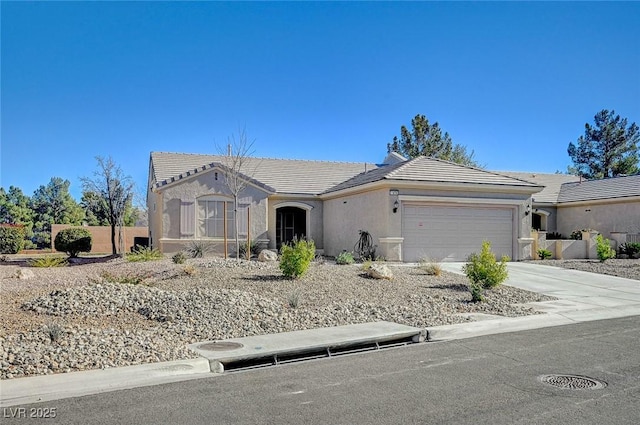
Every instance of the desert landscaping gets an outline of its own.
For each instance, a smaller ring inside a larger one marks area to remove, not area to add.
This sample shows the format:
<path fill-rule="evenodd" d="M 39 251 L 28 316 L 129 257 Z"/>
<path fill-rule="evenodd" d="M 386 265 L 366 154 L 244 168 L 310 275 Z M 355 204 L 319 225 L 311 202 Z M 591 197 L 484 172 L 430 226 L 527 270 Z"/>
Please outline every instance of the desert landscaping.
<path fill-rule="evenodd" d="M 384 320 L 420 327 L 427 327 L 473 320 L 470 312 L 512 317 L 537 313 L 525 303 L 548 300 L 553 298 L 503 285 L 486 292 L 486 302 L 472 303 L 466 276 L 442 272 L 439 276 L 429 275 L 421 265 L 388 264 L 394 275 L 392 280 L 379 280 L 368 278 L 359 265 L 337 265 L 331 260 L 315 260 L 304 278 L 293 280 L 284 278 L 276 262 L 240 261 L 217 258 L 190 259 L 184 264 L 174 264 L 170 258 L 133 264 L 121 258 L 96 257 L 81 259 L 65 267 L 45 268 L 29 267 L 24 259 L 12 258 L 1 263 L 0 270 L 2 327 L 0 331 L 1 379 L 191 358 L 196 356 L 186 348 L 187 344 L 199 341 Z M 613 274 L 640 280 L 640 260 L 564 261 L 547 260 L 539 263 Z"/>

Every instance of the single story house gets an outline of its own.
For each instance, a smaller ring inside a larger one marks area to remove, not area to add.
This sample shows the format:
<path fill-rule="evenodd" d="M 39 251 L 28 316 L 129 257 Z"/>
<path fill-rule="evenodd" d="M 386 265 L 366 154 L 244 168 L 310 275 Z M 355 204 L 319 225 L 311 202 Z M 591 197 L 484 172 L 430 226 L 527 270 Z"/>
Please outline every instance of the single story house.
<path fill-rule="evenodd" d="M 253 239 L 274 250 L 298 236 L 313 239 L 319 251 L 329 256 L 336 256 L 343 251 L 353 251 L 361 229 L 371 234 L 379 255 L 390 261 L 415 261 L 425 258 L 442 261 L 464 261 L 470 253 L 479 251 L 482 241 L 489 240 L 495 253 L 517 260 L 531 258 L 532 197 L 544 189 L 543 185 L 520 178 L 460 165 L 432 158 L 420 157 L 408 160 L 396 154 L 390 154 L 382 164 L 354 163 L 262 158 L 248 158 L 243 177 L 247 184 L 237 204 L 238 231 L 243 239 Z M 226 156 L 159 152 L 152 152 L 150 156 L 147 202 L 149 210 L 149 233 L 151 246 L 167 253 L 182 250 L 195 240 L 207 240 L 221 249 L 226 238 L 231 247 L 234 231 L 234 205 L 224 177 L 229 163 Z"/>
<path fill-rule="evenodd" d="M 532 201 L 532 228 L 546 233 L 557 232 L 567 239 L 575 230 L 590 229 L 598 231 L 608 238 L 620 239 L 613 234 L 640 234 L 640 175 L 625 176 L 596 180 L 583 180 L 576 176 L 557 174 L 502 172 L 502 174 L 532 182 L 545 187 L 542 191 L 534 195 Z"/>

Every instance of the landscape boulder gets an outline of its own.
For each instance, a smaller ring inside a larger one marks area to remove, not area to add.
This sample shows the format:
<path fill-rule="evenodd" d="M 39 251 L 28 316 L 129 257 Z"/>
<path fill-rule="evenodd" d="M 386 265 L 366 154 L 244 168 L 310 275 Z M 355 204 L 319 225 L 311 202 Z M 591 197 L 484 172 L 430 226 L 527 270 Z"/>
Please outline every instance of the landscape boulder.
<path fill-rule="evenodd" d="M 20 268 L 16 273 L 16 277 L 21 280 L 26 280 L 34 278 L 35 276 L 34 272 L 28 269 L 22 268 Z"/>
<path fill-rule="evenodd" d="M 277 261 L 278 257 L 276 253 L 270 250 L 266 249 L 263 250 L 259 252 L 258 260 L 262 262 L 266 262 Z"/>
<path fill-rule="evenodd" d="M 391 271 L 386 265 L 382 264 L 372 264 L 367 271 L 368 276 L 375 279 L 385 279 L 390 280 L 394 277 Z"/>

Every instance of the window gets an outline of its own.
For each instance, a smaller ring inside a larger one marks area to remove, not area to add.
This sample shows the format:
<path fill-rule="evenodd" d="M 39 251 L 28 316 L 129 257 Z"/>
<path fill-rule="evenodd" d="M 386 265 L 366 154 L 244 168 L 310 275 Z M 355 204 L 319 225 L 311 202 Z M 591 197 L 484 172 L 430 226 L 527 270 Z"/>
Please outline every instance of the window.
<path fill-rule="evenodd" d="M 225 206 L 226 206 L 227 236 L 230 237 L 234 234 L 234 213 L 233 202 L 216 200 L 198 200 L 198 207 L 197 217 L 198 227 L 198 237 L 220 238 L 224 237 Z"/>

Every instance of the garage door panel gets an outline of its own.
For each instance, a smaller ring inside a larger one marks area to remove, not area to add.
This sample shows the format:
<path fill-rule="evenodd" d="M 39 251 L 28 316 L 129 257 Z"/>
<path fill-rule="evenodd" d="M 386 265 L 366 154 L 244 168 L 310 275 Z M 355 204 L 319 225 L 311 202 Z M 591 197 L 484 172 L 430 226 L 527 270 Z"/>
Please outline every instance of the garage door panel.
<path fill-rule="evenodd" d="M 484 239 L 492 242 L 492 249 L 496 254 L 512 256 L 513 224 L 513 210 L 509 208 L 489 208 L 446 206 L 406 205 L 403 210 L 403 249 L 405 261 L 416 261 L 422 258 L 427 257 L 444 261 L 464 261 L 471 252 L 478 252 Z"/>

